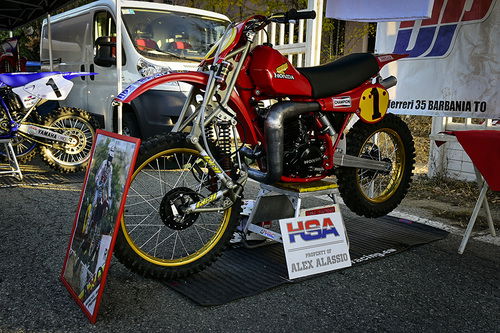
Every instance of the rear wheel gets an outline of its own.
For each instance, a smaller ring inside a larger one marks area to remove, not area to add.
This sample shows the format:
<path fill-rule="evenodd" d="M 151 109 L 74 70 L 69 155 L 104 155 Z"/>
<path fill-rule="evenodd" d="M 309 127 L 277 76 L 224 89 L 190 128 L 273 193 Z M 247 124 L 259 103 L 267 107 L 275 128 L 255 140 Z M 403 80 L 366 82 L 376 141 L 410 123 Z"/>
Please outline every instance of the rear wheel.
<path fill-rule="evenodd" d="M 74 108 L 62 107 L 49 114 L 43 124 L 52 130 L 68 136 L 74 139 L 74 143 L 53 142 L 50 146 L 41 145 L 41 154 L 44 160 L 50 167 L 63 172 L 76 172 L 84 170 L 88 163 L 93 142 L 95 138 L 95 132 L 98 127 L 96 120 L 88 113 L 80 109 Z"/>
<path fill-rule="evenodd" d="M 153 138 L 143 144 L 127 197 L 127 201 L 116 244 L 115 253 L 118 259 L 131 270 L 144 276 L 170 280 L 184 277 L 199 271 L 211 264 L 221 252 L 231 238 L 238 221 L 241 201 L 237 200 L 232 207 L 216 212 L 185 213 L 185 209 L 191 204 L 208 197 L 220 188 L 220 183 L 195 148 L 187 143 L 184 134 L 175 134 Z M 223 198 L 203 207 L 220 207 Z"/>
<path fill-rule="evenodd" d="M 348 208 L 357 214 L 369 217 L 379 217 L 387 214 L 397 207 L 405 196 L 409 188 L 413 171 L 415 152 L 412 136 L 406 124 L 396 115 L 388 114 L 380 122 L 373 124 L 367 124 L 359 121 L 352 127 L 347 135 L 346 154 L 379 161 L 385 161 L 391 163 L 391 169 L 387 171 L 379 171 L 348 167 L 341 167 L 336 171 L 340 194 Z"/>

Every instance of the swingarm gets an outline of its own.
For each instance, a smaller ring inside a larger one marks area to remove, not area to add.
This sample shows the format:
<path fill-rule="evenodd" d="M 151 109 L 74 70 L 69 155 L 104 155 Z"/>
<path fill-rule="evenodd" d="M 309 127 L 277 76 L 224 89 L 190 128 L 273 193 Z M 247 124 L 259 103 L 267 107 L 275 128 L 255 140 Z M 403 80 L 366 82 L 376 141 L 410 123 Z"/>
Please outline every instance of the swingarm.
<path fill-rule="evenodd" d="M 76 144 L 77 140 L 73 137 L 56 132 L 48 128 L 37 125 L 31 124 L 22 124 L 18 127 L 18 131 L 24 134 L 28 135 L 42 138 L 56 141 L 68 144 Z M 45 143 L 37 140 L 38 143 L 45 144 Z"/>

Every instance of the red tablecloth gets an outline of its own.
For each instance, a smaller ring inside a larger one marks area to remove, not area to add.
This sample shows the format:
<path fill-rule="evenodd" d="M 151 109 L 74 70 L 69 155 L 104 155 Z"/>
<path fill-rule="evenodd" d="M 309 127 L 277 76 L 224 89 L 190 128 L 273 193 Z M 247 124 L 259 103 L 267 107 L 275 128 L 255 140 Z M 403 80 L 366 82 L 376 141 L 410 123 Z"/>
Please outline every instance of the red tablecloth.
<path fill-rule="evenodd" d="M 446 132 L 456 136 L 459 142 L 471 159 L 474 164 L 487 182 L 491 190 L 496 191 L 500 191 L 500 131 L 492 130 L 469 130 L 467 131 L 460 131 Z"/>

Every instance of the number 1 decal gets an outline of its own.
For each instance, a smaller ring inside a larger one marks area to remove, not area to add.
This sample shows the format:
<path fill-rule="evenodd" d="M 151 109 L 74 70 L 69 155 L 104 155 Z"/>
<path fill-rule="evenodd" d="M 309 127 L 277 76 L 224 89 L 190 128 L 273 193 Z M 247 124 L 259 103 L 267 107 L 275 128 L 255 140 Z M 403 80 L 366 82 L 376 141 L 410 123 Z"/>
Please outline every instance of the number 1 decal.
<path fill-rule="evenodd" d="M 51 87 L 56 95 L 57 98 L 60 98 L 62 95 L 57 85 L 53 79 L 54 78 L 51 78 L 47 81 L 46 85 Z"/>
<path fill-rule="evenodd" d="M 371 90 L 371 94 L 373 97 L 373 109 L 372 120 L 376 120 L 382 117 L 379 107 L 379 93 L 377 88 L 372 88 Z"/>
<path fill-rule="evenodd" d="M 376 122 L 380 120 L 385 116 L 388 106 L 389 102 L 389 98 L 388 94 L 386 90 L 380 87 L 374 87 L 365 90 L 361 96 L 360 100 L 359 107 L 358 115 L 363 121 L 371 123 Z"/>

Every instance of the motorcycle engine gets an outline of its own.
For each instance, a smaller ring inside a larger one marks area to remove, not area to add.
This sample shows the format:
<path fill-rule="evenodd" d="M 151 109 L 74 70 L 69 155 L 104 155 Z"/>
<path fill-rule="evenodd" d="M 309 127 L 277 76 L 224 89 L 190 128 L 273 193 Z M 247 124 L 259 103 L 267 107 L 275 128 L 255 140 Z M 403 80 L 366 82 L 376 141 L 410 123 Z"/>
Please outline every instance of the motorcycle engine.
<path fill-rule="evenodd" d="M 313 115 L 302 115 L 297 118 L 286 122 L 284 126 L 284 156 L 283 160 L 284 176 L 291 177 L 297 177 L 304 178 L 318 175 L 323 172 L 323 159 L 325 148 L 323 141 L 316 138 L 314 134 L 315 130 Z"/>

